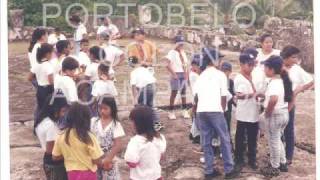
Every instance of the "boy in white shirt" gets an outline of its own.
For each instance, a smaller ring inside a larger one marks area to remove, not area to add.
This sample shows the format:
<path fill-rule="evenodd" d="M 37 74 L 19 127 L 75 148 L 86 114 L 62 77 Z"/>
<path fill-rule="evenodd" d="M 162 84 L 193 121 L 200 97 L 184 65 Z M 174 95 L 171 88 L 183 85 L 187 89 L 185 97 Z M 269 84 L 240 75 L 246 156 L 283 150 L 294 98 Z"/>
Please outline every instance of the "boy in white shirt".
<path fill-rule="evenodd" d="M 77 59 L 79 63 L 79 65 L 81 69 L 81 73 L 84 73 L 87 66 L 89 66 L 91 63 L 91 61 L 89 57 L 89 40 L 87 39 L 82 39 L 80 43 L 81 49 L 81 50 L 78 55 Z"/>
<path fill-rule="evenodd" d="M 154 105 L 153 100 L 154 102 L 155 87 L 156 79 L 153 74 L 149 71 L 146 65 L 140 65 L 138 64 L 139 62 L 138 58 L 134 57 L 129 57 L 128 61 L 130 66 L 134 67 L 134 69 L 130 74 L 130 84 L 132 88 L 132 92 L 134 100 L 134 104 L 137 105 L 145 105 L 151 107 L 152 109 Z M 155 118 L 154 125 L 156 130 L 158 131 L 162 129 L 163 127 L 161 123 L 159 122 L 159 118 L 155 111 L 154 113 L 154 120 Z"/>
<path fill-rule="evenodd" d="M 78 95 L 77 86 L 74 80 L 76 76 L 76 71 L 78 70 L 79 66 L 78 61 L 71 57 L 66 57 L 62 63 L 62 74 L 55 77 L 54 82 L 55 93 L 54 94 L 55 96 L 59 96 L 63 95 L 67 99 L 68 103 L 77 102 L 78 100 Z"/>
<path fill-rule="evenodd" d="M 99 63 L 104 60 L 105 60 L 106 55 L 104 50 L 101 48 L 97 46 L 94 46 L 89 49 L 89 56 L 91 60 L 91 64 L 86 68 L 85 73 L 86 78 L 92 80 L 90 81 L 94 81 L 99 80 L 98 69 Z"/>
<path fill-rule="evenodd" d="M 209 48 L 203 48 L 203 59 L 201 68 L 203 71 L 200 75 L 194 87 L 195 99 L 196 104 L 194 105 L 200 122 L 201 142 L 205 158 L 205 178 L 213 178 L 218 176 L 221 174 L 213 168 L 214 160 L 214 155 L 212 147 L 212 140 L 215 134 L 220 138 L 221 144 L 221 152 L 224 163 L 225 179 L 238 177 L 239 171 L 235 168 L 232 156 L 232 151 L 229 132 L 226 121 L 224 117 L 224 112 L 227 102 L 226 97 L 228 93 L 227 78 L 225 74 L 218 69 L 220 62 L 221 54 L 217 50 Z"/>
<path fill-rule="evenodd" d="M 308 73 L 300 66 L 297 64 L 298 60 L 298 55 L 300 54 L 300 50 L 292 45 L 287 45 L 289 46 L 284 47 L 280 54 L 284 61 L 284 67 L 287 71 L 292 82 L 294 96 L 294 100 L 293 101 L 292 106 L 289 107 L 289 121 L 284 132 L 285 139 L 286 145 L 286 155 L 287 161 L 289 165 L 292 163 L 293 153 L 294 155 L 295 137 L 294 129 L 295 113 L 295 108 L 294 104 L 295 102 L 295 98 L 302 92 L 309 89 L 314 85 L 314 81 L 312 76 Z"/>
<path fill-rule="evenodd" d="M 112 24 L 112 22 L 110 18 L 108 17 L 104 17 L 106 18 L 100 18 L 101 22 L 103 22 L 104 23 L 100 26 L 99 27 L 97 31 L 97 39 L 98 41 L 101 40 L 101 35 L 102 33 L 106 33 L 110 35 L 110 38 L 108 44 L 112 44 L 113 45 L 117 44 L 117 41 L 115 41 L 121 37 L 120 32 L 116 25 Z"/>
<path fill-rule="evenodd" d="M 171 88 L 170 103 L 170 111 L 168 115 L 168 119 L 172 120 L 176 119 L 176 117 L 173 111 L 174 107 L 174 102 L 177 95 L 178 91 L 180 91 L 183 109 L 183 117 L 187 119 L 190 118 L 189 112 L 187 111 L 186 98 L 186 89 L 188 81 L 188 64 L 189 62 L 186 54 L 184 50 L 183 49 L 184 37 L 180 35 L 179 35 L 175 37 L 175 49 L 169 51 L 166 57 L 167 61 L 167 68 L 171 76 L 170 83 Z"/>
<path fill-rule="evenodd" d="M 237 75 L 234 80 L 234 88 L 237 99 L 236 118 L 237 122 L 237 126 L 235 140 L 235 160 L 237 165 L 242 166 L 244 165 L 244 151 L 246 148 L 244 142 L 247 136 L 248 152 L 248 163 L 251 168 L 255 170 L 258 168 L 256 163 L 256 159 L 257 137 L 259 128 L 258 123 L 259 110 L 258 105 L 256 101 L 256 90 L 254 85 L 252 81 L 252 76 L 251 74 L 255 64 L 255 57 L 249 54 L 241 54 L 239 60 L 240 58 L 240 74 Z"/>
<path fill-rule="evenodd" d="M 117 66 L 122 63 L 125 59 L 124 52 L 118 47 L 113 44 L 110 44 L 110 35 L 104 32 L 100 34 L 101 44 L 101 48 L 103 48 L 106 54 L 106 58 L 105 60 L 109 62 L 110 66 L 110 68 L 109 72 L 110 78 L 114 78 L 115 76 L 115 72 L 113 68 L 113 67 Z"/>
<path fill-rule="evenodd" d="M 63 60 L 68 56 L 70 55 L 71 49 L 71 45 L 69 41 L 67 40 L 61 40 L 56 43 L 57 57 L 52 59 L 50 62 L 52 65 L 54 69 L 54 74 L 56 75 L 61 73 L 62 65 Z"/>
<path fill-rule="evenodd" d="M 54 32 L 49 35 L 48 38 L 48 43 L 52 45 L 56 45 L 57 42 L 61 40 L 67 40 L 65 36 L 64 35 L 63 33 L 62 35 L 60 28 L 56 27 L 58 28 L 55 28 Z"/>
<path fill-rule="evenodd" d="M 87 36 L 87 30 L 85 26 L 81 21 L 80 17 L 76 15 L 74 15 L 68 20 L 74 25 L 76 29 L 74 33 L 75 50 L 75 55 L 77 56 L 79 54 L 80 50 L 80 42 L 81 40 L 86 38 Z"/>

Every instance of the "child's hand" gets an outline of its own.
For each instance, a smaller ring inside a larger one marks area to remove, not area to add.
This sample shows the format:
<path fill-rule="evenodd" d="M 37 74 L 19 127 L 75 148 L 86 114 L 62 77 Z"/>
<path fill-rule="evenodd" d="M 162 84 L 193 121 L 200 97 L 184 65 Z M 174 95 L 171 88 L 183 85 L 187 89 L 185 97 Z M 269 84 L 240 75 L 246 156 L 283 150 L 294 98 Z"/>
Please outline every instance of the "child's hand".
<path fill-rule="evenodd" d="M 112 169 L 113 167 L 113 166 L 112 162 L 105 162 L 104 161 L 103 166 L 102 168 L 107 171 Z"/>

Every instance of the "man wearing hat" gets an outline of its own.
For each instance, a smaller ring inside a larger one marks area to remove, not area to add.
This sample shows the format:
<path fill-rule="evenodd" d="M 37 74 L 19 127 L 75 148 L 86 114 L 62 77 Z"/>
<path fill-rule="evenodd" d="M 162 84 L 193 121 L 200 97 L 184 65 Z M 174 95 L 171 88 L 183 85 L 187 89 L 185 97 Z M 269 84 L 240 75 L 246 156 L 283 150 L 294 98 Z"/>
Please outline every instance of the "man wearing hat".
<path fill-rule="evenodd" d="M 235 160 L 237 165 L 244 166 L 244 152 L 246 148 L 244 142 L 247 136 L 248 142 L 248 163 L 251 168 L 255 170 L 258 168 L 256 162 L 256 158 L 257 138 L 259 127 L 258 123 L 259 113 L 259 107 L 256 100 L 256 89 L 251 76 L 252 71 L 255 65 L 255 59 L 254 55 L 250 54 L 242 53 L 240 56 L 240 73 L 235 77 L 234 82 L 234 89 L 236 94 L 237 100 L 237 106 L 235 115 L 236 117 L 237 123 L 235 141 Z"/>
<path fill-rule="evenodd" d="M 156 53 L 156 49 L 155 45 L 151 42 L 147 40 L 145 40 L 145 33 L 143 29 L 139 28 L 137 28 L 132 32 L 132 36 L 134 40 L 134 42 L 129 44 L 128 49 L 128 57 L 132 57 L 134 56 L 138 58 L 139 62 L 148 66 L 151 67 L 155 58 Z"/>
<path fill-rule="evenodd" d="M 197 115 L 200 122 L 201 142 L 205 158 L 205 179 L 211 179 L 221 174 L 213 168 L 214 160 L 214 155 L 212 147 L 212 140 L 215 134 L 221 139 L 221 151 L 224 164 L 225 179 L 236 178 L 240 172 L 235 168 L 232 156 L 232 150 L 230 136 L 224 114 L 227 102 L 226 97 L 228 93 L 227 79 L 225 74 L 218 69 L 220 64 L 220 59 L 222 56 L 217 50 L 210 48 L 204 48 L 203 51 L 202 69 L 203 71 L 200 75 L 195 85 L 194 89 Z"/>
<path fill-rule="evenodd" d="M 76 29 L 74 33 L 75 50 L 75 53 L 77 57 L 80 51 L 80 43 L 82 39 L 86 39 L 87 37 L 87 30 L 85 26 L 81 21 L 80 17 L 76 15 L 72 15 L 70 19 L 69 19 L 71 23 L 75 26 Z"/>
<path fill-rule="evenodd" d="M 176 119 L 176 117 L 173 111 L 174 107 L 174 102 L 177 95 L 178 91 L 180 91 L 182 102 L 183 109 L 182 116 L 187 119 L 190 118 L 189 112 L 187 111 L 186 98 L 186 88 L 187 86 L 189 73 L 188 72 L 188 64 L 189 62 L 186 54 L 183 48 L 184 46 L 184 37 L 181 35 L 177 35 L 174 40 L 175 40 L 175 45 L 174 49 L 170 50 L 166 56 L 165 58 L 167 61 L 167 68 L 171 76 L 170 81 L 171 90 L 170 101 L 170 111 L 168 117 L 168 118 L 172 120 Z"/>

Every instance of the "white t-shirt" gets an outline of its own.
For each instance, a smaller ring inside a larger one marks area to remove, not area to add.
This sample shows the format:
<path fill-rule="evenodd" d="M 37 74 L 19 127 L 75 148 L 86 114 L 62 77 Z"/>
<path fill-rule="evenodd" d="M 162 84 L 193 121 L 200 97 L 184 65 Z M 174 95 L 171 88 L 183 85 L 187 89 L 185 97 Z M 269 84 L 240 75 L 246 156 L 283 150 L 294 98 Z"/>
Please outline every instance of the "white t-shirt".
<path fill-rule="evenodd" d="M 174 50 L 170 50 L 166 56 L 167 60 L 168 58 L 170 62 L 170 66 L 172 67 L 173 71 L 177 73 L 180 72 L 184 72 L 184 68 L 182 68 L 188 64 L 188 59 L 186 54 L 183 50 L 181 53 L 184 60 L 184 65 L 182 64 L 182 60 L 180 59 L 180 55 L 178 51 Z"/>
<path fill-rule="evenodd" d="M 104 95 L 109 94 L 113 96 L 117 96 L 118 94 L 118 93 L 113 81 L 109 80 L 103 81 L 105 80 L 96 80 L 93 85 L 91 94 L 95 97 L 103 96 Z"/>
<path fill-rule="evenodd" d="M 193 96 L 195 96 L 194 90 L 194 86 L 198 78 L 199 78 L 199 74 L 196 73 L 192 71 L 190 71 L 189 75 L 189 79 L 191 90 Z"/>
<path fill-rule="evenodd" d="M 99 79 L 98 71 L 99 63 L 93 62 L 87 66 L 85 71 L 85 75 L 91 78 L 89 79 L 92 81 L 100 80 Z"/>
<path fill-rule="evenodd" d="M 33 48 L 31 52 L 30 54 L 29 52 L 29 56 L 30 70 L 34 65 L 38 64 L 37 59 L 36 57 L 38 48 L 42 47 L 41 46 L 41 43 L 36 43 Z"/>
<path fill-rule="evenodd" d="M 226 75 L 222 72 L 218 70 L 214 67 L 208 67 L 205 71 L 201 73 L 198 79 L 195 84 L 194 89 L 194 93 L 198 95 L 197 113 L 198 112 L 223 112 L 223 110 L 221 104 L 221 96 L 227 96 L 228 94 L 228 81 Z"/>
<path fill-rule="evenodd" d="M 254 98 L 246 99 L 238 99 L 237 102 L 236 112 L 235 116 L 238 121 L 247 122 L 251 122 L 253 123 L 258 121 L 259 111 L 258 104 L 255 98 L 253 97 Z M 254 93 L 254 91 L 251 84 L 249 80 L 245 78 L 242 74 L 239 74 L 235 77 L 234 82 L 234 87 L 235 93 L 242 93 L 246 95 Z"/>
<path fill-rule="evenodd" d="M 137 167 L 130 169 L 130 179 L 135 180 L 158 180 L 161 176 L 161 168 L 160 164 L 161 156 L 166 150 L 166 141 L 164 136 L 160 134 L 161 138 L 154 138 L 152 142 L 148 141 L 144 136 L 139 135 L 135 135 L 135 136 L 131 138 L 128 144 L 124 157 L 125 161 L 132 163 L 137 163 Z"/>
<path fill-rule="evenodd" d="M 146 68 L 141 66 L 136 68 L 131 72 L 130 77 L 130 84 L 136 86 L 138 88 L 142 88 L 148 85 L 148 84 L 152 84 L 156 82 L 156 80 L 152 73 Z"/>
<path fill-rule="evenodd" d="M 257 92 L 260 93 L 264 93 L 266 89 L 267 83 L 269 79 L 270 78 L 267 78 L 264 71 L 264 67 L 262 66 L 256 66 L 253 70 L 251 74 L 252 76 L 252 82 L 253 82 Z"/>
<path fill-rule="evenodd" d="M 58 37 L 55 33 L 53 33 L 49 35 L 48 38 L 48 43 L 52 45 L 55 45 L 58 41 L 62 40 L 66 40 L 66 37 L 62 34 L 61 33 Z"/>
<path fill-rule="evenodd" d="M 36 134 L 40 142 L 41 147 L 45 152 L 46 148 L 46 143 L 51 141 L 55 141 L 57 136 L 59 132 L 59 129 L 57 125 L 48 117 L 45 118 L 45 120 L 44 118 L 40 124 L 39 123 L 35 130 L 36 132 Z"/>
<path fill-rule="evenodd" d="M 285 96 L 283 80 L 281 79 L 270 79 L 270 80 L 267 87 L 265 94 L 266 98 L 264 102 L 264 107 L 266 108 L 268 105 L 270 98 L 270 96 L 278 96 L 278 100 L 276 104 L 274 110 L 281 109 L 288 107 L 288 103 L 284 101 L 284 96 Z"/>
<path fill-rule="evenodd" d="M 106 31 L 107 31 L 107 27 L 104 25 L 100 25 L 97 30 L 97 35 L 99 35 Z"/>
<path fill-rule="evenodd" d="M 263 53 L 261 48 L 259 48 L 258 50 L 257 48 L 258 54 L 256 59 L 258 62 L 258 66 L 262 66 L 263 68 L 263 65 L 259 64 L 262 62 L 266 60 L 273 55 L 281 56 L 280 55 L 280 50 L 274 49 L 272 50 L 270 54 L 267 54 L 267 55 Z"/>
<path fill-rule="evenodd" d="M 91 61 L 87 53 L 86 53 L 82 51 L 80 51 L 77 58 L 78 62 L 79 62 L 79 66 L 82 66 L 83 65 L 87 67 L 88 66 L 91 64 Z"/>
<path fill-rule="evenodd" d="M 55 91 L 59 91 L 63 93 L 63 94 L 66 98 L 68 102 L 74 102 L 78 101 L 78 96 L 77 87 L 75 82 L 71 77 L 64 75 L 56 75 L 54 81 L 54 85 Z"/>
<path fill-rule="evenodd" d="M 109 74 L 113 74 L 115 73 L 113 67 L 113 65 L 117 63 L 117 61 L 121 60 L 120 59 L 120 56 L 124 54 L 124 52 L 119 48 L 113 45 L 105 45 L 101 48 L 103 48 L 106 54 L 106 59 L 109 63 L 110 61 L 111 66 L 109 72 Z"/>
<path fill-rule="evenodd" d="M 101 120 L 97 117 L 95 117 L 91 119 L 91 130 L 96 136 L 99 143 L 101 147 L 103 147 L 107 146 L 105 139 L 107 138 L 106 136 L 106 132 L 113 128 L 113 138 L 117 138 L 125 136 L 125 133 L 123 128 L 120 122 L 113 123 L 115 122 L 113 121 L 110 123 L 104 128 L 102 127 Z"/>
<path fill-rule="evenodd" d="M 87 30 L 85 26 L 83 25 L 85 24 L 80 23 L 77 28 L 74 34 L 74 41 L 78 42 L 82 40 L 83 39 L 83 35 L 86 34 L 87 34 Z"/>
<path fill-rule="evenodd" d="M 313 81 L 313 77 L 302 68 L 301 66 L 297 65 L 293 65 L 289 70 L 289 76 L 292 82 L 293 90 L 300 86 L 303 86 Z"/>
<path fill-rule="evenodd" d="M 34 74 L 35 74 L 37 81 L 39 85 L 40 86 L 45 86 L 50 85 L 48 78 L 49 75 L 53 75 L 54 74 L 54 70 L 50 62 L 51 61 L 46 61 L 41 63 L 36 64 L 31 68 L 31 72 Z"/>

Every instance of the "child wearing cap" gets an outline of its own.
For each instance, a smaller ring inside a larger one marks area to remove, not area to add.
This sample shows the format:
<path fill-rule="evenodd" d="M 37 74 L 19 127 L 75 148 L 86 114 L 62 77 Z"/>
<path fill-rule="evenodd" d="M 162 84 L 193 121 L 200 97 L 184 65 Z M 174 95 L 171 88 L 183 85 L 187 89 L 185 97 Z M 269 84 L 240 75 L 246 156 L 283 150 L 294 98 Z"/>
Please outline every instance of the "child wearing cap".
<path fill-rule="evenodd" d="M 259 110 L 258 105 L 256 101 L 256 89 L 252 81 L 252 74 L 251 74 L 255 64 L 255 59 L 254 55 L 242 53 L 240 56 L 240 73 L 235 77 L 234 82 L 234 90 L 237 98 L 236 117 L 237 123 L 235 139 L 235 158 L 236 164 L 242 167 L 244 164 L 244 152 L 246 148 L 245 141 L 245 137 L 247 137 L 248 154 L 248 163 L 251 168 L 255 170 L 258 168 L 256 161 L 257 137 L 258 132 L 259 128 L 258 124 Z"/>
<path fill-rule="evenodd" d="M 286 156 L 288 164 L 291 164 L 293 156 L 295 143 L 294 137 L 295 135 L 294 131 L 295 107 L 294 102 L 296 97 L 302 92 L 309 89 L 314 85 L 314 81 L 312 76 L 308 73 L 299 65 L 298 64 L 298 56 L 300 52 L 298 48 L 291 45 L 287 45 L 289 46 L 284 47 L 280 54 L 284 61 L 284 67 L 287 71 L 292 82 L 292 84 L 294 95 L 294 99 L 292 104 L 293 105 L 289 107 L 289 121 L 284 132 L 286 145 Z"/>
<path fill-rule="evenodd" d="M 199 54 L 194 54 L 192 58 L 191 65 L 191 69 L 189 75 L 189 82 L 192 94 L 194 100 L 194 93 L 193 88 L 200 74 L 200 67 L 201 55 Z M 190 131 L 190 138 L 193 142 L 194 143 L 200 143 L 200 138 L 199 121 L 196 116 L 196 113 L 193 113 L 192 116 L 192 125 Z"/>
<path fill-rule="evenodd" d="M 292 102 L 293 98 L 292 83 L 287 73 L 283 69 L 283 59 L 279 56 L 272 56 L 264 62 L 264 66 L 265 74 L 270 79 L 267 86 L 265 94 L 264 109 L 265 107 L 264 115 L 266 119 L 268 136 L 268 141 L 270 157 L 270 165 L 262 169 L 261 168 L 261 173 L 269 177 L 278 176 L 280 172 L 288 172 L 287 162 L 286 159 L 284 145 L 281 139 L 282 134 L 283 135 L 285 127 L 287 126 L 289 118 L 288 115 L 288 104 Z"/>
<path fill-rule="evenodd" d="M 227 79 L 224 73 L 218 69 L 220 63 L 221 54 L 214 49 L 208 48 L 203 48 L 203 62 L 201 68 L 203 71 L 200 75 L 194 87 L 195 99 L 195 107 L 199 120 L 201 136 L 202 141 L 201 142 L 205 158 L 205 178 L 213 178 L 221 174 L 213 167 L 214 163 L 214 156 L 212 146 L 212 140 L 215 133 L 221 139 L 221 151 L 224 164 L 225 178 L 228 179 L 238 177 L 239 171 L 235 167 L 232 157 L 230 137 L 226 121 L 223 114 L 227 103 L 226 97 L 228 93 Z"/>
<path fill-rule="evenodd" d="M 168 116 L 170 120 L 172 120 L 176 119 L 176 117 L 173 111 L 174 107 L 174 102 L 176 97 L 178 93 L 178 91 L 180 91 L 182 103 L 183 113 L 182 112 L 183 117 L 187 119 L 190 118 L 189 112 L 187 111 L 186 98 L 186 87 L 188 80 L 188 59 L 186 54 L 183 48 L 184 37 L 180 35 L 179 35 L 175 37 L 175 42 L 176 44 L 174 49 L 169 51 L 165 58 L 167 59 L 167 68 L 171 76 L 170 83 L 171 88 L 170 103 L 170 111 Z"/>
<path fill-rule="evenodd" d="M 103 48 L 106 54 L 106 58 L 105 60 L 109 62 L 110 66 L 109 73 L 110 78 L 113 79 L 115 76 L 115 72 L 113 68 L 114 67 L 122 63 L 125 59 L 124 52 L 118 47 L 113 44 L 110 44 L 110 35 L 104 32 L 100 34 L 101 46 L 101 48 Z"/>
<path fill-rule="evenodd" d="M 134 68 L 132 72 L 131 70 L 130 77 L 130 84 L 132 88 L 132 92 L 134 99 L 134 104 L 137 105 L 145 105 L 150 107 L 153 108 L 154 103 L 153 105 L 155 91 L 155 87 L 156 79 L 152 73 L 148 70 L 146 65 L 138 65 L 138 59 L 135 57 L 129 57 L 129 64 Z M 155 124 L 155 129 L 158 130 L 162 129 L 163 127 L 159 121 L 159 119 L 155 113 L 154 111 L 155 118 L 153 119 L 155 119 L 154 126 Z"/>

